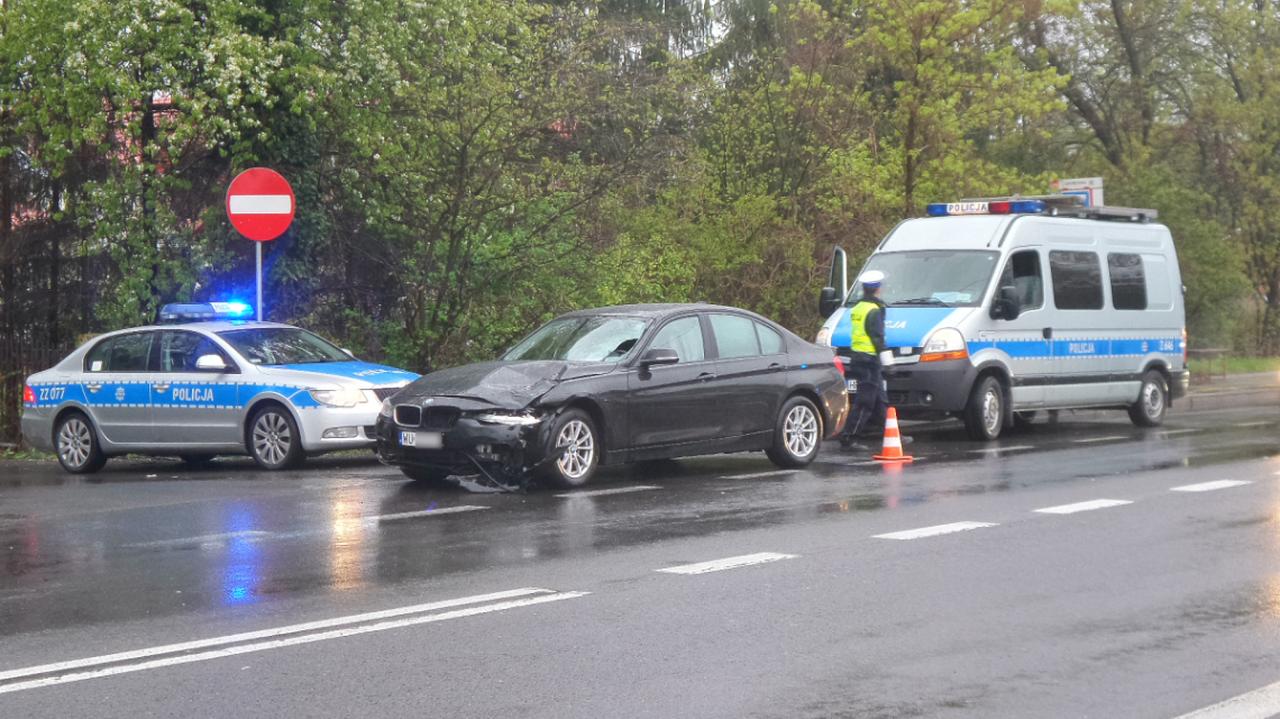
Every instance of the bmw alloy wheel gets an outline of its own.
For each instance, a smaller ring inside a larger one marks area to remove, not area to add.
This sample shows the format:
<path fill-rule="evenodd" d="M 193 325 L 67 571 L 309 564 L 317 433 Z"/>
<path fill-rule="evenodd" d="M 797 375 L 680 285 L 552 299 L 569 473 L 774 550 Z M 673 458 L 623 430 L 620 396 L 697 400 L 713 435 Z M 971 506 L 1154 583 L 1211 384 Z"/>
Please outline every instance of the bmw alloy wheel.
<path fill-rule="evenodd" d="M 557 437 L 556 447 L 566 447 L 557 462 L 557 466 L 564 477 L 570 480 L 577 480 L 583 477 L 592 467 L 595 449 L 594 438 L 590 429 L 582 420 L 574 419 L 566 423 Z"/>
<path fill-rule="evenodd" d="M 801 404 L 792 408 L 788 413 L 784 421 L 783 438 L 787 451 L 797 458 L 807 457 L 813 450 L 817 444 L 819 431 L 818 426 L 818 420 L 809 406 Z"/>

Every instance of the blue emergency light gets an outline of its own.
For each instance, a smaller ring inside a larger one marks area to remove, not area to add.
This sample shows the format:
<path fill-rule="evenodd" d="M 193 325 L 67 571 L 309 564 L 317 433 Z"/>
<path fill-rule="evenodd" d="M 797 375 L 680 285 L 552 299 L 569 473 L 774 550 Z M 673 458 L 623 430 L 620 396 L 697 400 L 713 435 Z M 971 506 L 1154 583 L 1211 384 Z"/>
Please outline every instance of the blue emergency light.
<path fill-rule="evenodd" d="M 981 201 L 967 201 L 948 203 L 932 203 L 926 206 L 927 216 L 936 217 L 965 215 L 1014 214 L 1034 214 L 1043 213 L 1048 205 L 1042 200 L 985 200 Z"/>
<path fill-rule="evenodd" d="M 158 321 L 163 324 L 220 320 L 241 320 L 250 319 L 253 314 L 253 307 L 246 303 L 237 301 L 227 302 L 179 303 L 166 304 L 160 309 Z"/>

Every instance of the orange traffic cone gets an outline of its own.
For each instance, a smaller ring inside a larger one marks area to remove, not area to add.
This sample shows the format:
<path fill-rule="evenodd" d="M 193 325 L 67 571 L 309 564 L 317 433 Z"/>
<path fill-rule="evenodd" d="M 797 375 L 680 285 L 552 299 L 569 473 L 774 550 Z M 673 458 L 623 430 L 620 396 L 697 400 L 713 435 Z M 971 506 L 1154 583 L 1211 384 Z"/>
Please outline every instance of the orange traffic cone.
<path fill-rule="evenodd" d="M 872 456 L 876 460 L 890 462 L 911 462 L 914 458 L 909 455 L 904 455 L 902 448 L 901 438 L 898 425 L 898 421 L 895 408 L 889 406 L 885 422 L 885 430 L 882 453 Z"/>

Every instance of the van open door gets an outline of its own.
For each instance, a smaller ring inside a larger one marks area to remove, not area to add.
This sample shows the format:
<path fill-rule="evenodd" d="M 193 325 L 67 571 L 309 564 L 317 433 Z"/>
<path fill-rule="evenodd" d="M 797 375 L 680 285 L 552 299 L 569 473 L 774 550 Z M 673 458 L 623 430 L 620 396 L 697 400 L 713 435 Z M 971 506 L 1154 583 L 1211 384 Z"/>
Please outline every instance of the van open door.
<path fill-rule="evenodd" d="M 847 253 L 840 246 L 834 246 L 830 266 L 828 284 L 821 289 L 818 306 L 820 315 L 824 318 L 829 317 L 842 303 L 849 290 Z"/>

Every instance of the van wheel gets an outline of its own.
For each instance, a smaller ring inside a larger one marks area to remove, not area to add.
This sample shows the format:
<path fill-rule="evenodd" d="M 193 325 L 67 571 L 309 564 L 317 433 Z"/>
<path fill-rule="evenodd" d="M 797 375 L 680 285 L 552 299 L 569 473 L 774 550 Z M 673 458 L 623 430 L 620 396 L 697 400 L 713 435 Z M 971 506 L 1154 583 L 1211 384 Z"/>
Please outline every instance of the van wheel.
<path fill-rule="evenodd" d="M 55 446 L 59 463 L 66 471 L 76 474 L 88 474 L 97 472 L 105 465 L 107 458 L 102 451 L 93 426 L 87 416 L 79 412 L 70 412 L 58 421 L 54 434 Z"/>
<path fill-rule="evenodd" d="M 966 430 L 971 439 L 982 441 L 990 441 L 998 438 L 1003 430 L 1005 415 L 1005 399 L 1003 389 L 999 381 L 993 376 L 987 375 L 974 386 L 965 409 L 963 419 Z"/>
<path fill-rule="evenodd" d="M 291 414 L 280 406 L 268 405 L 254 414 L 250 422 L 248 436 L 247 449 L 257 464 L 262 468 L 270 471 L 290 469 L 297 466 L 303 461 L 304 457 L 300 433 Z"/>
<path fill-rule="evenodd" d="M 1153 427 L 1162 424 L 1168 405 L 1168 391 L 1167 384 L 1162 374 L 1156 370 L 1149 370 L 1143 375 L 1141 389 L 1138 400 L 1128 408 L 1129 416 L 1135 425 L 1145 427 Z"/>
<path fill-rule="evenodd" d="M 793 397 L 784 404 L 779 414 L 775 429 L 773 445 L 766 451 L 767 455 L 774 464 L 787 469 L 806 467 L 816 457 L 823 433 L 821 418 L 814 404 L 805 397 Z"/>
<path fill-rule="evenodd" d="M 597 468 L 602 448 L 597 430 L 589 415 L 580 409 L 571 409 L 557 416 L 549 437 L 553 449 L 564 448 L 556 461 L 547 463 L 543 473 L 545 477 L 558 487 L 571 488 L 583 486 L 591 480 Z"/>

